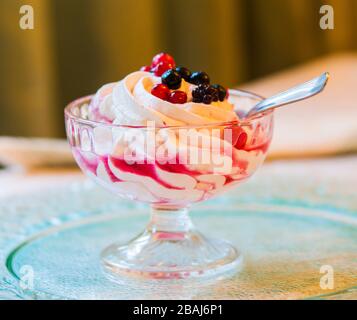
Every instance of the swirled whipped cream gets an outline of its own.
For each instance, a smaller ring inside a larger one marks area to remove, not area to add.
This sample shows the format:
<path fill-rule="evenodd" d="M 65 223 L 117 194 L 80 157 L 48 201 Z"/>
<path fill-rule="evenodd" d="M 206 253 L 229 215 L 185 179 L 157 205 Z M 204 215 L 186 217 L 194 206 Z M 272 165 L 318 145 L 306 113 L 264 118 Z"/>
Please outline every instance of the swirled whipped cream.
<path fill-rule="evenodd" d="M 113 124 L 117 126 L 95 125 L 90 133 L 86 129 L 81 137 L 81 148 L 74 148 L 74 154 L 82 169 L 100 184 L 127 198 L 168 206 L 185 205 L 207 199 L 250 176 L 264 159 L 269 139 L 259 143 L 264 137 L 264 131 L 258 128 L 241 127 L 235 110 L 234 95 L 228 100 L 228 90 L 219 85 L 211 85 L 208 75 L 204 72 L 193 72 L 183 67 L 176 67 L 173 59 L 169 54 L 162 53 L 155 56 L 151 64 L 140 71 L 131 73 L 120 81 L 102 86 L 93 97 L 89 106 L 85 106 L 85 117 L 94 121 Z M 134 128 L 121 127 L 126 125 Z"/>
<path fill-rule="evenodd" d="M 103 86 L 99 89 L 93 98 L 89 108 L 89 120 L 102 121 L 119 125 L 131 125 L 136 126 L 147 125 L 148 121 L 154 121 L 156 126 L 206 125 L 206 124 L 238 120 L 233 104 L 229 103 L 227 99 L 220 101 L 213 101 L 209 104 L 199 103 L 192 101 L 192 92 L 197 86 L 182 79 L 179 91 L 187 93 L 187 102 L 182 104 L 178 104 L 163 100 L 157 97 L 151 93 L 152 88 L 156 85 L 160 84 L 161 78 L 149 72 L 141 71 L 137 71 L 128 75 L 123 79 L 116 83 L 110 83 Z"/>

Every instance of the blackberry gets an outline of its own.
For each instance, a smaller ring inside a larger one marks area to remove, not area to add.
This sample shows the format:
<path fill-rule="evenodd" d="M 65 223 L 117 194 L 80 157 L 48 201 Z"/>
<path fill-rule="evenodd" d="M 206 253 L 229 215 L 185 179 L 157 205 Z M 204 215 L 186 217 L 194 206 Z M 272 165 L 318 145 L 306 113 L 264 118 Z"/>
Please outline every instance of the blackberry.
<path fill-rule="evenodd" d="M 199 88 L 195 88 L 192 92 L 192 97 L 194 98 L 198 98 L 196 99 L 202 98 L 202 94 L 201 93 L 198 89 Z"/>
<path fill-rule="evenodd" d="M 212 101 L 218 101 L 219 99 L 219 94 L 218 89 L 212 86 L 210 86 L 206 91 L 206 93 L 212 96 Z"/>
<path fill-rule="evenodd" d="M 213 99 L 212 95 L 208 94 L 205 94 L 203 98 L 203 103 L 205 104 L 209 104 L 211 103 Z"/>
<path fill-rule="evenodd" d="M 227 90 L 222 86 L 218 84 L 214 84 L 213 86 L 212 84 L 212 87 L 218 90 L 218 96 L 220 101 L 222 101 L 226 98 L 227 92 Z"/>
<path fill-rule="evenodd" d="M 209 89 L 210 85 L 208 84 L 202 84 L 198 85 L 198 88 L 203 91 L 207 91 Z"/>
<path fill-rule="evenodd" d="M 192 102 L 197 103 L 202 103 L 203 99 L 200 97 L 195 98 L 197 97 L 193 97 Z"/>
<path fill-rule="evenodd" d="M 192 102 L 202 102 L 203 100 L 203 98 L 206 93 L 207 89 L 210 86 L 203 84 L 202 84 L 198 86 L 192 91 L 192 97 L 193 97 L 195 101 Z"/>
<path fill-rule="evenodd" d="M 215 102 L 219 100 L 219 90 L 216 88 L 207 84 L 201 84 L 195 88 L 192 92 L 193 102 L 204 102 L 205 104 L 209 104 L 213 101 L 215 101 Z"/>

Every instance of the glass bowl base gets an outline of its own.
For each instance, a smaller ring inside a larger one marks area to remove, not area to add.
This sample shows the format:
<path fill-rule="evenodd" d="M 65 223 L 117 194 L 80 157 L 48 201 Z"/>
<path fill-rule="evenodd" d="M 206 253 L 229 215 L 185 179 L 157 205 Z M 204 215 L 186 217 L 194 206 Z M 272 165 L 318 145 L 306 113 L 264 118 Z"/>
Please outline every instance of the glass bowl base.
<path fill-rule="evenodd" d="M 190 278 L 213 277 L 224 274 L 233 274 L 240 270 L 243 261 L 242 256 L 232 245 L 223 240 L 207 238 L 198 232 L 194 230 L 187 232 L 152 232 L 146 229 L 143 233 L 126 245 L 114 244 L 105 249 L 102 253 L 102 266 L 109 279 L 116 281 L 117 277 L 129 276 L 148 279 L 185 279 Z"/>

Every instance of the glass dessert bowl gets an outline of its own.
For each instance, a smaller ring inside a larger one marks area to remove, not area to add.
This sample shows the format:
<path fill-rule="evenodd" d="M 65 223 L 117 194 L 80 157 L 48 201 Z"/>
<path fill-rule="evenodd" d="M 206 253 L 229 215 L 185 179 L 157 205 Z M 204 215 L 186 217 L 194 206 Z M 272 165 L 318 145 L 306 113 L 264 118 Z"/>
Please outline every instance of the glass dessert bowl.
<path fill-rule="evenodd" d="M 130 83 L 139 83 L 128 79 L 129 86 L 124 90 L 126 97 L 120 94 L 118 87 L 113 84 L 104 86 L 93 96 L 84 97 L 69 104 L 65 110 L 65 119 L 67 136 L 75 159 L 84 173 L 104 188 L 124 198 L 149 204 L 151 208 L 151 216 L 148 224 L 141 234 L 126 244 L 113 244 L 102 251 L 101 260 L 105 272 L 114 280 L 124 275 L 154 279 L 177 279 L 212 276 L 236 270 L 242 261 L 240 253 L 225 240 L 207 238 L 194 228 L 188 212 L 191 205 L 209 199 L 235 186 L 249 178 L 264 161 L 272 137 L 273 125 L 273 112 L 267 112 L 246 120 L 239 120 L 238 116 L 228 121 L 215 121 L 214 113 L 225 106 L 218 101 L 227 101 L 234 110 L 228 111 L 236 115 L 242 114 L 262 99 L 255 94 L 234 90 L 225 93 L 225 99 L 220 99 L 213 105 L 203 104 L 193 95 L 182 103 L 180 94 L 173 100 L 161 101 L 162 97 L 155 96 L 153 100 L 159 112 L 153 112 L 155 116 L 164 114 L 160 119 L 166 120 L 161 123 L 152 119 L 140 109 L 127 116 L 122 108 L 134 108 L 145 104 Z M 195 122 L 199 119 L 209 119 L 208 123 L 179 123 L 176 116 L 186 105 L 191 114 L 183 113 L 177 117 L 182 122 L 183 115 Z M 144 82 L 154 76 L 142 72 L 136 74 Z M 136 123 L 125 121 L 143 115 L 144 121 L 140 118 Z M 187 87 L 187 93 L 197 88 L 197 85 Z M 174 117 L 178 123 L 171 124 Z M 157 85 L 149 83 L 148 88 Z M 197 113 L 195 108 L 201 108 Z"/>

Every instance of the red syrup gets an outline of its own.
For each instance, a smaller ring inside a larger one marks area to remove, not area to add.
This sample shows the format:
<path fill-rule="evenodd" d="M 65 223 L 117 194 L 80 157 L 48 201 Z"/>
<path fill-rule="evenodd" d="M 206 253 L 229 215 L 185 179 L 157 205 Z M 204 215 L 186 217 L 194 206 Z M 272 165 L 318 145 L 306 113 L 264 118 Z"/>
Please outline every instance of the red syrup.
<path fill-rule="evenodd" d="M 155 164 L 161 169 L 165 171 L 180 174 L 185 174 L 191 176 L 199 175 L 202 174 L 202 173 L 198 171 L 190 170 L 186 167 L 186 165 L 178 163 L 169 163 L 161 164 L 158 162 Z"/>
<path fill-rule="evenodd" d="M 101 161 L 102 161 L 105 167 L 105 169 L 112 182 L 120 182 L 123 180 L 121 180 L 115 176 L 111 169 L 110 168 L 108 162 L 108 156 L 103 156 L 105 157 L 101 157 Z"/>
<path fill-rule="evenodd" d="M 206 173 L 195 170 L 192 170 L 187 167 L 187 164 L 183 164 L 188 162 L 189 164 L 189 160 L 183 157 L 183 158 L 178 154 L 177 154 L 175 159 L 169 159 L 164 163 L 156 162 L 156 165 L 161 169 L 165 171 L 166 171 L 179 174 L 185 174 L 190 176 L 194 178 L 196 176 L 201 175 Z M 180 163 L 180 162 L 184 162 L 184 163 Z"/>
<path fill-rule="evenodd" d="M 236 182 L 241 181 L 245 179 L 250 175 L 246 174 L 244 175 L 241 176 L 243 177 L 236 179 L 231 178 L 233 177 L 227 176 L 226 177 L 226 181 L 224 185 L 226 186 L 226 185 Z"/>
<path fill-rule="evenodd" d="M 229 176 L 225 176 L 226 178 L 225 184 L 223 185 L 226 185 L 230 183 L 236 181 L 234 179 Z"/>
<path fill-rule="evenodd" d="M 112 157 L 110 157 L 110 159 L 115 167 L 124 172 L 130 173 L 142 176 L 150 177 L 163 186 L 167 188 L 179 190 L 181 190 L 184 188 L 179 188 L 171 185 L 162 180 L 157 174 L 155 168 L 155 164 L 143 163 L 131 163 L 133 164 L 128 163 L 123 159 L 116 158 Z"/>
<path fill-rule="evenodd" d="M 264 155 L 267 151 L 269 147 L 271 140 L 269 140 L 257 145 L 247 145 L 242 149 L 249 152 L 252 151 L 260 151 L 264 153 Z"/>
<path fill-rule="evenodd" d="M 237 168 L 237 166 L 240 170 L 240 172 L 245 172 L 247 170 L 249 163 L 248 161 L 244 160 L 237 159 L 233 158 L 233 162 L 232 166 L 235 168 Z"/>

